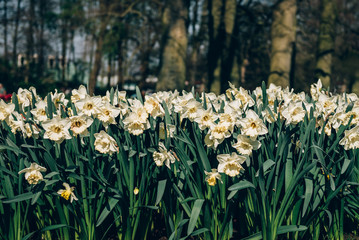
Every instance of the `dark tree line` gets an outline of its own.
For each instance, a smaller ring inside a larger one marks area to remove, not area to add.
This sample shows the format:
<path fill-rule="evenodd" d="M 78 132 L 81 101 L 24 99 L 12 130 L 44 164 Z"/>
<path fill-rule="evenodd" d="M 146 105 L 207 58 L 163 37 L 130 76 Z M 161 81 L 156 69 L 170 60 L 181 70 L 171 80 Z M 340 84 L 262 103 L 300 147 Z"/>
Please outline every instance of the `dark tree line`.
<path fill-rule="evenodd" d="M 279 85 L 293 87 L 298 90 L 308 90 L 308 86 L 320 78 L 325 86 L 337 91 L 359 91 L 359 3 L 355 0 L 271 0 L 267 1 L 251 0 L 124 0 L 118 1 L 99 0 L 0 0 L 1 33 L 0 46 L 0 81 L 12 91 L 21 86 L 43 86 L 48 83 L 52 86 L 70 86 L 82 83 L 87 84 L 92 94 L 99 85 L 98 78 L 107 78 L 105 88 L 116 85 L 121 89 L 127 81 L 135 82 L 145 89 L 148 84 L 145 80 L 152 76 L 159 78 L 156 86 L 149 86 L 158 90 L 189 89 L 193 86 L 218 93 L 223 92 L 228 86 L 228 82 L 251 89 L 259 86 L 262 81 Z"/>

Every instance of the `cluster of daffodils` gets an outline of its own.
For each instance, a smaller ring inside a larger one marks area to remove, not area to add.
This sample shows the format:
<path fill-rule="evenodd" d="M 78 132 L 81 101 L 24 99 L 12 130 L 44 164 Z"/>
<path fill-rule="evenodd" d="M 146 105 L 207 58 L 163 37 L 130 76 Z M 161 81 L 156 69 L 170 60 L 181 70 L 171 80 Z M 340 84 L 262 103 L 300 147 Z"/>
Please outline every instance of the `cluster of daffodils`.
<path fill-rule="evenodd" d="M 176 155 L 170 148 L 171 144 L 164 146 L 165 139 L 173 139 L 181 126 L 174 126 L 175 122 L 180 125 L 185 121 L 190 122 L 198 127 L 204 134 L 204 145 L 216 152 L 224 141 L 231 142 L 230 154 L 217 154 L 217 168 L 213 168 L 211 172 L 205 172 L 208 184 L 214 186 L 221 177 L 221 173 L 233 177 L 238 176 L 244 169 L 242 165 L 253 153 L 261 147 L 261 136 L 266 135 L 270 124 L 280 121 L 287 127 L 299 124 L 306 118 L 314 117 L 319 132 L 329 136 L 339 130 L 340 126 L 349 126 L 339 143 L 347 150 L 359 148 L 359 105 L 358 96 L 354 94 L 333 95 L 324 90 L 320 81 L 311 86 L 310 97 L 303 92 L 295 93 L 288 88 L 284 89 L 272 84 L 265 90 L 259 87 L 252 92 L 231 85 L 225 94 L 203 93 L 199 96 L 186 92 L 159 92 L 146 96 L 143 102 L 138 99 L 127 98 L 124 91 L 107 92 L 105 96 L 90 96 L 84 86 L 73 90 L 70 99 L 66 99 L 65 95 L 56 91 L 43 99 L 36 94 L 36 89 L 19 89 L 11 103 L 6 103 L 0 99 L 0 120 L 8 125 L 14 134 L 19 133 L 25 138 L 31 137 L 49 139 L 54 142 L 60 144 L 67 139 L 77 137 L 82 140 L 90 135 L 89 129 L 96 118 L 102 123 L 102 128 L 99 133 L 94 133 L 94 147 L 99 153 L 112 155 L 119 152 L 118 144 L 108 131 L 109 125 L 114 125 L 135 136 L 141 135 L 150 129 L 157 131 L 159 139 L 157 150 L 153 152 L 154 163 L 159 167 L 164 165 L 169 168 L 176 162 Z M 43 168 L 37 165 L 33 165 L 19 173 L 26 172 L 25 177 L 30 184 L 35 184 L 42 180 Z M 66 189 L 58 193 L 65 198 L 77 199 L 72 193 L 73 188 L 64 185 Z M 53 102 L 54 110 L 50 116 L 48 102 Z M 171 119 L 165 125 L 165 117 L 167 109 Z"/>

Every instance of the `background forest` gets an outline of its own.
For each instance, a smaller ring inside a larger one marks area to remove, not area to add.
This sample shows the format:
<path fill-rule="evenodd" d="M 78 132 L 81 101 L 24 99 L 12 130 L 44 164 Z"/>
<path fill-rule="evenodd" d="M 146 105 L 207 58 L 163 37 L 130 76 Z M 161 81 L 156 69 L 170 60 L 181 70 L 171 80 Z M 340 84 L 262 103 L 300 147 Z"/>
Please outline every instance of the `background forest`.
<path fill-rule="evenodd" d="M 0 0 L 0 80 L 9 92 L 16 91 L 18 87 L 35 86 L 41 95 L 56 88 L 66 91 L 86 83 L 90 92 L 101 93 L 110 86 L 129 90 L 135 85 L 148 92 L 159 90 L 190 89 L 194 86 L 199 91 L 205 90 L 220 93 L 228 89 L 228 81 L 248 89 L 254 89 L 264 81 L 292 87 L 296 90 L 308 91 L 311 83 L 316 82 L 320 78 L 325 86 L 336 92 L 351 91 L 359 93 L 359 1 L 355 0 L 167 0 L 122 0 L 118 1 L 102 0 Z"/>

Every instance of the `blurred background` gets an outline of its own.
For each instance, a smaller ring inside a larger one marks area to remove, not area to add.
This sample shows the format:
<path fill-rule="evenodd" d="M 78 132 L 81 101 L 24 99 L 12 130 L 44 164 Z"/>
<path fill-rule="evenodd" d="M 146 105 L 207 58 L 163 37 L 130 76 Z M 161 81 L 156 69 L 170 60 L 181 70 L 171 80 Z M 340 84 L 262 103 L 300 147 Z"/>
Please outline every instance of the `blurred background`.
<path fill-rule="evenodd" d="M 137 84 L 145 94 L 161 90 L 189 90 L 193 87 L 198 91 L 224 92 L 228 87 L 228 82 L 252 90 L 263 81 L 293 88 L 297 91 L 308 91 L 311 84 L 320 78 L 325 86 L 336 92 L 359 92 L 359 0 L 353 0 L 151 0 L 0 0 L 0 81 L 8 92 L 16 91 L 20 87 L 35 86 L 41 95 L 56 88 L 66 93 L 82 84 L 86 85 L 91 93 L 102 94 L 112 86 L 132 92 Z"/>

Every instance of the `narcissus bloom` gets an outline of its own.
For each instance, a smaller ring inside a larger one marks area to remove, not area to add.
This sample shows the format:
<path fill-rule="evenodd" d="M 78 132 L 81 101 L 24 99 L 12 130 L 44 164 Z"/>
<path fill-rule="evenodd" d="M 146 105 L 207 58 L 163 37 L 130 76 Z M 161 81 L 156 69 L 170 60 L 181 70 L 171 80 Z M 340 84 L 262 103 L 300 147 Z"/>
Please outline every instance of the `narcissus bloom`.
<path fill-rule="evenodd" d="M 1 99 L 0 100 L 0 120 L 2 121 L 8 118 L 12 112 L 13 112 L 15 108 L 15 104 L 11 103 L 8 104 L 6 103 Z"/>
<path fill-rule="evenodd" d="M 299 102 L 295 103 L 290 103 L 282 112 L 283 117 L 286 119 L 286 125 L 293 124 L 295 125 L 304 120 L 304 118 L 306 114 L 306 112 L 302 106 L 302 102 Z"/>
<path fill-rule="evenodd" d="M 115 139 L 105 132 L 106 131 L 101 130 L 100 133 L 96 133 L 94 134 L 95 138 L 95 143 L 94 141 L 95 149 L 98 151 L 105 154 L 109 154 L 111 155 L 119 151 L 119 149 L 115 140 Z"/>
<path fill-rule="evenodd" d="M 164 163 L 170 170 L 170 164 L 175 162 L 176 159 L 172 153 L 168 151 L 162 142 L 160 142 L 159 145 L 159 152 L 157 151 L 156 150 L 153 154 L 153 158 L 157 166 L 163 166 Z"/>
<path fill-rule="evenodd" d="M 351 149 L 355 149 L 359 148 L 359 125 L 357 125 L 357 126 L 349 130 L 347 130 L 343 133 L 346 135 L 341 139 L 339 143 L 340 145 L 344 145 L 344 149 L 347 150 Z"/>
<path fill-rule="evenodd" d="M 259 135 L 263 135 L 268 133 L 268 129 L 267 128 L 263 122 L 263 120 L 259 118 L 259 116 L 252 110 L 248 110 L 246 113 L 246 117 L 243 119 L 239 120 L 241 127 L 242 134 L 248 136 L 252 138 L 256 138 Z"/>
<path fill-rule="evenodd" d="M 212 171 L 210 172 L 205 171 L 206 177 L 205 179 L 210 186 L 215 186 L 217 182 L 217 179 L 221 181 L 222 182 L 220 173 L 218 173 L 217 169 L 212 169 Z"/>
<path fill-rule="evenodd" d="M 52 119 L 43 122 L 42 125 L 45 130 L 44 138 L 52 140 L 60 144 L 61 143 L 66 139 L 70 139 L 72 138 L 68 130 L 70 130 L 69 129 L 71 125 L 71 121 L 67 118 L 62 119 L 60 116 L 57 116 Z"/>
<path fill-rule="evenodd" d="M 30 167 L 24 169 L 18 172 L 18 174 L 26 173 L 25 174 L 25 179 L 29 182 L 27 183 L 36 185 L 39 181 L 43 180 L 43 177 L 41 172 L 46 172 L 46 168 L 45 168 L 41 166 L 36 163 L 31 163 Z"/>
<path fill-rule="evenodd" d="M 86 115 L 82 114 L 82 115 L 70 117 L 71 125 L 71 127 L 70 127 L 72 131 L 74 136 L 80 135 L 85 136 L 89 135 L 88 128 L 93 123 L 93 119 L 89 117 Z"/>
<path fill-rule="evenodd" d="M 219 161 L 218 168 L 217 168 L 219 173 L 224 173 L 229 176 L 232 177 L 236 176 L 241 172 L 239 171 L 244 170 L 244 169 L 241 164 L 245 163 L 246 157 L 237 154 L 233 152 L 230 156 L 230 154 L 221 154 L 217 155 L 217 160 Z"/>
<path fill-rule="evenodd" d="M 253 150 L 256 150 L 260 148 L 261 144 L 259 141 L 255 140 L 253 140 L 247 137 L 242 135 L 238 135 L 237 137 L 237 141 L 236 143 L 232 145 L 238 152 L 239 153 L 245 155 L 251 155 Z"/>
<path fill-rule="evenodd" d="M 70 187 L 68 183 L 63 183 L 63 187 L 64 185 L 65 189 L 60 189 L 57 193 L 62 197 L 67 200 L 71 199 L 70 200 L 71 204 L 72 203 L 74 199 L 75 200 L 77 201 L 78 199 L 75 195 L 73 191 L 74 191 L 75 187 Z"/>

